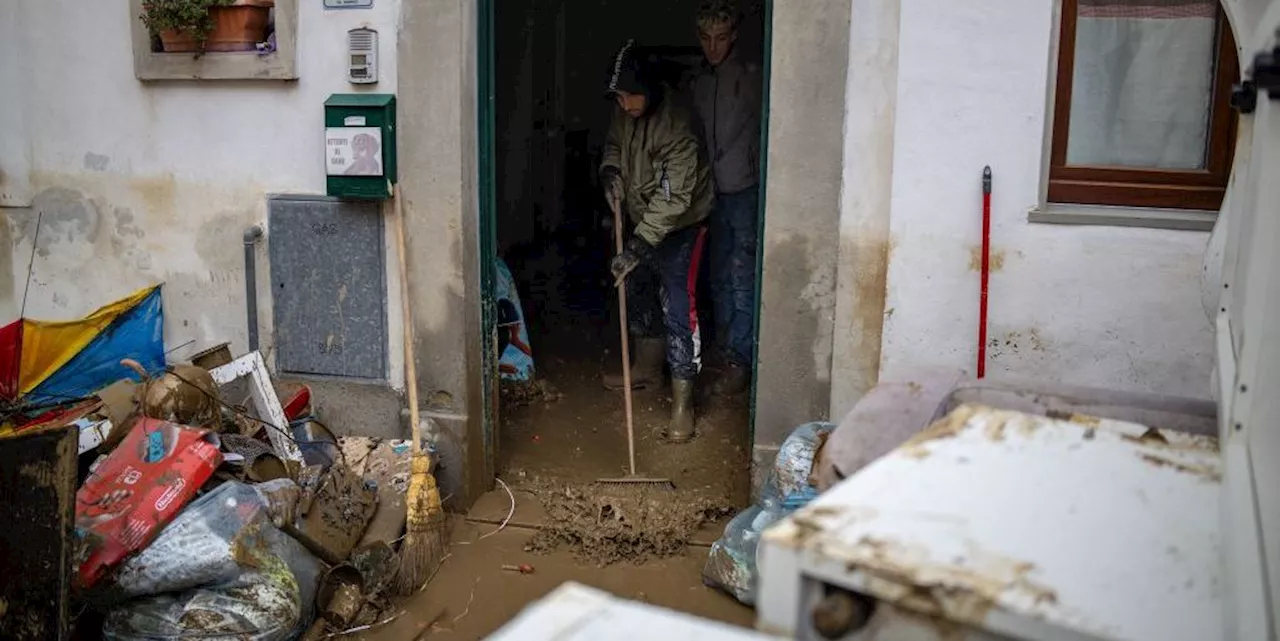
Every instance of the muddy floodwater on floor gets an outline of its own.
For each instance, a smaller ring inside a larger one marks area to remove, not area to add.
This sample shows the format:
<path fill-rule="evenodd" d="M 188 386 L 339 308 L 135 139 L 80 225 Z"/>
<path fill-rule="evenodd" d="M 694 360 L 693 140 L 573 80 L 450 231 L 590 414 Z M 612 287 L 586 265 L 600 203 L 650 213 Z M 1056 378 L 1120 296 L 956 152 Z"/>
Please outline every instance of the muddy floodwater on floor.
<path fill-rule="evenodd" d="M 529 604 L 566 581 L 577 581 L 621 596 L 747 627 L 755 614 L 729 596 L 703 585 L 701 575 L 711 543 L 720 536 L 729 517 L 748 504 L 750 491 L 748 406 L 746 398 L 721 399 L 698 393 L 697 437 L 688 444 L 672 444 L 662 439 L 670 414 L 670 384 L 634 393 L 637 475 L 671 480 L 675 488 L 597 484 L 596 479 L 628 476 L 628 448 L 622 392 L 603 389 L 601 372 L 619 366 L 617 319 L 609 317 L 601 300 L 566 304 L 536 288 L 524 299 L 538 379 L 533 385 L 503 389 L 497 474 L 504 483 L 485 495 L 456 526 L 450 556 L 426 589 L 389 614 L 400 616 L 385 626 L 350 638 L 393 640 L 422 638 L 481 639 L 499 628 Z M 532 565 L 530 574 L 502 568 Z"/>
<path fill-rule="evenodd" d="M 547 524 L 531 545 L 536 551 L 566 547 L 584 560 L 602 564 L 624 561 L 636 562 L 681 552 L 691 533 L 746 506 L 749 496 L 749 449 L 746 399 L 721 399 L 699 394 L 697 436 L 691 443 L 671 444 L 662 437 L 670 415 L 669 385 L 634 393 L 637 476 L 671 480 L 674 490 L 656 486 L 624 486 L 596 483 L 596 479 L 624 477 L 629 473 L 625 415 L 621 391 L 605 391 L 600 380 L 603 369 L 618 366 L 617 349 L 605 338 L 586 332 L 575 337 L 575 351 L 551 349 L 539 372 L 543 378 L 525 402 L 510 403 L 503 408 L 500 454 L 500 477 L 513 488 L 528 490 L 540 499 L 547 516 Z"/>
<path fill-rule="evenodd" d="M 582 333 L 547 343 L 553 346 L 538 363 L 540 380 L 532 393 L 526 392 L 519 403 L 505 403 L 501 412 L 500 475 L 510 483 L 555 481 L 568 484 L 586 484 L 602 477 L 618 477 L 627 475 L 628 459 L 625 417 L 622 392 L 604 390 L 601 380 L 603 370 L 620 368 L 616 337 L 608 335 L 607 328 L 587 327 Z M 638 390 L 634 393 L 637 469 L 640 476 L 671 478 L 679 490 L 695 490 L 704 495 L 719 494 L 744 504 L 749 492 L 748 406 L 745 397 L 723 399 L 698 393 L 697 437 L 691 443 L 675 445 L 662 440 L 670 415 L 670 383 L 655 389 Z M 572 338 L 574 351 L 553 348 Z M 714 375 L 714 369 L 707 367 L 706 379 Z"/>
<path fill-rule="evenodd" d="M 675 555 L 640 563 L 617 563 L 604 567 L 580 560 L 567 549 L 538 555 L 526 551 L 537 521 L 546 516 L 534 495 L 517 491 L 516 517 L 499 532 L 496 524 L 467 520 L 456 525 L 450 556 L 425 590 L 387 613 L 396 619 L 376 629 L 341 638 L 372 641 L 404 641 L 446 639 L 473 640 L 486 638 L 530 604 L 569 580 L 606 590 L 615 595 L 745 627 L 753 625 L 754 612 L 725 594 L 701 584 L 700 573 L 707 557 L 707 544 L 721 533 L 706 528 L 694 534 L 691 544 Z M 496 512 L 499 520 L 508 513 L 508 496 L 500 490 L 487 496 L 476 509 L 484 520 Z M 533 568 L 529 575 L 502 568 L 526 564 Z"/>
<path fill-rule="evenodd" d="M 647 560 L 679 554 L 700 529 L 734 512 L 726 497 L 715 499 L 700 494 L 640 485 L 614 486 L 606 484 L 599 486 L 544 486 L 533 490 L 548 515 L 545 524 L 525 548 L 538 554 L 565 548 L 573 552 L 578 560 L 603 565 L 619 562 L 641 563 Z"/>

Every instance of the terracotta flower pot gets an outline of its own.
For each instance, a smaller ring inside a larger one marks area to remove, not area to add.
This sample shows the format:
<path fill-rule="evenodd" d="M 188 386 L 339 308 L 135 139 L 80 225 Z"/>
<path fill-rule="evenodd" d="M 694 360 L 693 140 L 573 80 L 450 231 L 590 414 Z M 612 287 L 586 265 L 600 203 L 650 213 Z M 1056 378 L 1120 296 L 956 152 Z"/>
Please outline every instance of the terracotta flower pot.
<path fill-rule="evenodd" d="M 214 26 L 205 43 L 204 51 L 217 52 L 254 51 L 257 43 L 266 40 L 270 9 L 274 6 L 274 0 L 238 0 L 232 5 L 209 8 Z M 199 50 L 198 42 L 191 33 L 168 30 L 159 34 L 165 52 L 195 52 Z"/>

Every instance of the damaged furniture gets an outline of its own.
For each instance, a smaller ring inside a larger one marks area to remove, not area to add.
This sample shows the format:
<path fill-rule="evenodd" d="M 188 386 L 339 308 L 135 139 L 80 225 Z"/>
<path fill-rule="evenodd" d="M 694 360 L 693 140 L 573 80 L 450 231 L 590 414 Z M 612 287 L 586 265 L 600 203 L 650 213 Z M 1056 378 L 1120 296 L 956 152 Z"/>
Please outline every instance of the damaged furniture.
<path fill-rule="evenodd" d="M 0 440 L 0 512 L 6 516 L 6 524 L 0 536 L 0 564 L 9 578 L 0 584 L 0 602 L 5 605 L 0 616 L 0 638 L 22 641 L 60 641 L 69 637 L 70 628 L 73 539 L 72 533 L 75 510 L 77 430 L 73 425 L 59 428 L 28 432 Z"/>

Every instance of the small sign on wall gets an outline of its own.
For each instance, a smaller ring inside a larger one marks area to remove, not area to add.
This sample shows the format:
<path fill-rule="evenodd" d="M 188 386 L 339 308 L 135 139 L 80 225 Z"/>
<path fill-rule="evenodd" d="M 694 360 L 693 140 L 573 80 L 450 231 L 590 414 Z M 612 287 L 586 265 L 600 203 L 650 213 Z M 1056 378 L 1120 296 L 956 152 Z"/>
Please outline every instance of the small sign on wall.
<path fill-rule="evenodd" d="M 394 94 L 362 93 L 333 94 L 325 102 L 325 140 L 323 148 L 326 179 L 326 193 L 331 196 L 348 199 L 386 200 L 392 196 L 392 185 L 397 181 L 396 140 L 396 114 Z"/>
<path fill-rule="evenodd" d="M 382 141 L 382 130 L 378 127 L 326 127 L 326 168 L 328 176 L 383 176 Z"/>
<path fill-rule="evenodd" d="M 325 9 L 366 9 L 373 7 L 373 0 L 323 0 Z"/>

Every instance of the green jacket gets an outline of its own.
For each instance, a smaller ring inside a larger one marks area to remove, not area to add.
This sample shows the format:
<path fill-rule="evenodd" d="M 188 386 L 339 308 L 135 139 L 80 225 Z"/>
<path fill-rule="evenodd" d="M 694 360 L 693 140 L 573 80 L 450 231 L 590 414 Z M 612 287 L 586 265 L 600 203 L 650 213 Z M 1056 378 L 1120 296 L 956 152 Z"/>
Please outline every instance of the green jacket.
<path fill-rule="evenodd" d="M 635 120 L 619 109 L 615 110 L 604 148 L 602 167 L 613 167 L 619 170 L 625 186 L 623 207 L 635 225 L 635 234 L 655 247 L 670 233 L 701 223 L 709 216 L 714 200 L 712 172 L 693 124 L 692 115 L 669 94 L 653 112 Z"/>

